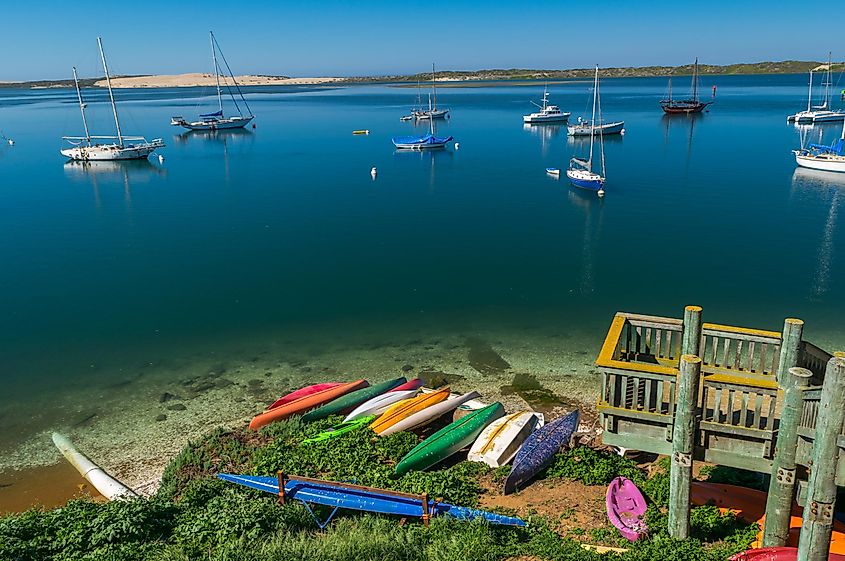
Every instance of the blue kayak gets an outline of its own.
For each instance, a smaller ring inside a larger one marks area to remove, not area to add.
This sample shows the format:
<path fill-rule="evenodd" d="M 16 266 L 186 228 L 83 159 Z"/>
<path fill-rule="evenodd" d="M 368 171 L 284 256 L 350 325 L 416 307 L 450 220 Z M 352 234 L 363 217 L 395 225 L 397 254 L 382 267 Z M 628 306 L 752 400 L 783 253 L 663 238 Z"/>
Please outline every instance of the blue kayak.
<path fill-rule="evenodd" d="M 308 504 L 315 504 L 339 508 L 406 517 L 423 518 L 423 503 L 420 496 L 329 481 L 324 481 L 290 476 L 285 479 L 285 500 L 298 500 L 313 514 Z M 430 517 L 445 515 L 464 520 L 483 519 L 490 523 L 514 526 L 526 526 L 525 522 L 518 518 L 501 515 L 486 511 L 456 506 L 429 500 L 427 510 Z M 240 475 L 232 474 L 218 474 L 219 479 L 279 496 L 278 477 Z M 318 524 L 323 528 L 335 513 L 333 512 L 324 523 L 314 517 Z"/>
<path fill-rule="evenodd" d="M 531 434 L 517 453 L 513 462 L 512 469 L 505 482 L 504 489 L 504 494 L 510 494 L 551 464 L 558 451 L 569 443 L 578 426 L 580 416 L 579 411 L 576 410 L 547 424 Z"/>

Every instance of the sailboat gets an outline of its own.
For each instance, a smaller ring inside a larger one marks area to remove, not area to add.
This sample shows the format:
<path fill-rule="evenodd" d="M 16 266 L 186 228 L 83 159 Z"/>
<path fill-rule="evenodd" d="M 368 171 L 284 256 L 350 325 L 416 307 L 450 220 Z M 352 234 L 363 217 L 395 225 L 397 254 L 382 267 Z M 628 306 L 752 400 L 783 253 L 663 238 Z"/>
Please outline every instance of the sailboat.
<path fill-rule="evenodd" d="M 188 122 L 181 116 L 175 116 L 171 118 L 171 125 L 183 127 L 190 130 L 214 130 L 242 128 L 255 119 L 242 93 L 213 33 L 209 31 L 216 84 L 216 90 L 218 102 L 218 110 L 212 113 L 200 114 L 198 121 Z M 224 113 L 220 80 L 220 69 L 217 58 L 218 51 L 228 71 L 235 89 L 248 114 L 244 115 L 237 100 L 232 92 L 232 88 L 226 83 L 225 85 L 239 115 L 226 117 Z"/>
<path fill-rule="evenodd" d="M 567 121 L 571 114 L 568 112 L 562 112 L 559 107 L 548 103 L 548 94 L 547 87 L 544 87 L 544 92 L 542 100 L 542 105 L 536 103 L 532 101 L 531 103 L 538 107 L 540 111 L 523 116 L 523 122 L 527 124 L 559 123 Z"/>
<path fill-rule="evenodd" d="M 567 125 L 567 133 L 569 137 L 582 136 L 589 136 L 592 138 L 597 131 L 602 135 L 619 134 L 624 134 L 624 121 L 604 122 L 600 115 L 598 123 L 595 119 L 595 106 L 594 111 L 593 118 L 589 121 L 578 116 L 576 123 Z M 594 89 L 594 103 L 595 101 L 596 93 Z"/>
<path fill-rule="evenodd" d="M 822 101 L 820 105 L 812 105 L 813 85 L 813 79 L 814 69 L 809 70 L 809 83 L 808 92 L 807 109 L 796 113 L 792 115 L 787 116 L 787 122 L 804 123 L 845 121 L 845 113 L 841 110 L 831 110 L 831 93 L 830 89 L 832 84 L 832 56 L 829 52 L 829 59 L 826 70 L 826 78 L 822 84 L 824 88 L 822 97 Z"/>
<path fill-rule="evenodd" d="M 596 192 L 599 197 L 604 197 L 604 184 L 606 175 L 603 142 L 603 134 L 602 129 L 595 126 L 597 105 L 599 109 L 599 120 L 601 116 L 598 73 L 600 69 L 596 65 L 593 93 L 593 102 L 592 115 L 590 123 L 590 152 L 587 160 L 572 158 L 566 174 L 573 186 Z M 598 129 L 601 159 L 601 174 L 593 172 L 593 157 L 595 136 Z"/>
<path fill-rule="evenodd" d="M 660 101 L 660 104 L 664 112 L 668 114 L 682 114 L 699 113 L 714 102 L 701 102 L 698 95 L 699 80 L 698 61 L 697 57 L 694 63 L 690 98 L 684 99 L 673 99 L 672 94 L 672 77 L 669 78 L 668 93 L 668 98 Z"/>
<path fill-rule="evenodd" d="M 83 100 L 75 67 L 73 67 L 73 75 L 85 133 L 84 137 L 62 137 L 73 146 L 59 151 L 62 155 L 73 160 L 91 161 L 145 159 L 157 149 L 165 146 L 162 139 L 155 139 L 148 143 L 145 138 L 140 136 L 126 136 L 122 134 L 117 109 L 101 39 L 98 36 L 97 40 L 105 75 L 116 128 L 117 136 L 94 136 L 90 134 L 85 113 L 86 105 Z M 108 140 L 113 142 L 97 142 L 103 140 Z"/>
<path fill-rule="evenodd" d="M 400 150 L 428 150 L 441 149 L 445 148 L 448 143 L 453 140 L 453 136 L 443 137 L 436 137 L 433 119 L 430 119 L 430 130 L 428 135 L 417 137 L 413 136 L 399 137 L 391 138 L 395 147 Z"/>
<path fill-rule="evenodd" d="M 830 145 L 826 145 L 811 143 L 805 148 L 793 151 L 798 166 L 818 170 L 837 172 L 845 172 L 845 122 L 844 120 L 842 132 L 839 139 Z"/>
<path fill-rule="evenodd" d="M 432 92 L 429 96 L 428 109 L 420 108 L 412 111 L 412 116 L 418 120 L 425 119 L 434 119 L 447 117 L 449 113 L 449 109 L 438 109 L 437 106 L 436 81 L 436 75 L 435 66 L 433 62 L 432 67 Z"/>

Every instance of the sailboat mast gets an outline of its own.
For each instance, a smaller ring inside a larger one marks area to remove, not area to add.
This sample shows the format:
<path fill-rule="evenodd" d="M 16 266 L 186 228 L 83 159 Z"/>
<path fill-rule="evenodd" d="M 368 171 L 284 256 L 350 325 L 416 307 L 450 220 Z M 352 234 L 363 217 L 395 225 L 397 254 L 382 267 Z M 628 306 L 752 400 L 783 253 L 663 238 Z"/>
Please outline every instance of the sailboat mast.
<path fill-rule="evenodd" d="M 592 113 L 591 119 L 590 140 L 590 155 L 588 161 L 588 170 L 592 172 L 592 161 L 594 144 L 595 122 L 596 105 L 598 90 L 598 65 L 596 65 L 594 84 L 594 89 Z"/>
<path fill-rule="evenodd" d="M 112 108 L 115 122 L 118 140 L 118 143 L 122 148 L 123 142 L 117 110 L 110 79 L 109 73 L 103 48 L 101 39 L 99 36 L 97 40 L 105 74 Z"/>
<path fill-rule="evenodd" d="M 436 80 L 435 65 L 436 64 L 432 63 L 432 79 L 433 101 L 433 108 L 435 111 L 437 107 L 436 100 Z"/>
<path fill-rule="evenodd" d="M 214 68 L 216 83 L 216 88 L 219 106 L 219 110 L 221 111 L 221 117 L 223 108 L 222 103 L 222 97 L 220 84 L 219 77 L 219 67 L 216 56 L 216 49 L 214 43 L 214 39 L 213 32 L 210 31 L 210 41 L 211 45 Z"/>
<path fill-rule="evenodd" d="M 829 51 L 829 59 L 827 69 L 827 78 L 825 86 L 825 96 L 824 100 L 823 105 L 825 109 L 830 109 L 830 87 L 832 84 L 832 52 Z"/>
<path fill-rule="evenodd" d="M 89 131 L 86 117 L 85 112 L 85 106 L 82 98 L 81 91 L 79 86 L 77 74 L 76 67 L 72 67 L 73 75 L 80 108 L 81 112 L 82 118 L 85 134 L 86 141 L 90 144 L 91 139 Z"/>
<path fill-rule="evenodd" d="M 693 82 L 692 86 L 693 94 L 693 99 L 696 103 L 698 100 L 698 92 L 697 94 L 698 86 L 698 59 L 697 56 L 694 63 L 693 76 Z"/>
<path fill-rule="evenodd" d="M 668 100 L 670 105 L 671 105 L 672 99 L 672 78 L 670 74 L 668 85 Z"/>
<path fill-rule="evenodd" d="M 811 111 L 812 90 L 813 82 L 813 71 L 812 68 L 809 72 L 809 82 L 808 99 L 807 112 Z"/>

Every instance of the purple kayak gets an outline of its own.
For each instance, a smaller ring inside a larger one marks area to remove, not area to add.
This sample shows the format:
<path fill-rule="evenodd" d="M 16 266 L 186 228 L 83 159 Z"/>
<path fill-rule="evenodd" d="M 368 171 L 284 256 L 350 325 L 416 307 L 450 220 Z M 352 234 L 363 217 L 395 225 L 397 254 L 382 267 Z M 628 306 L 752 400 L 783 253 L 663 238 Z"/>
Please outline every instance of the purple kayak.
<path fill-rule="evenodd" d="M 608 487 L 606 497 L 606 506 L 609 519 L 625 538 L 633 542 L 647 535 L 648 529 L 645 519 L 645 515 L 647 507 L 646 502 L 641 492 L 631 480 L 620 476 L 614 479 Z"/>
<path fill-rule="evenodd" d="M 505 481 L 504 488 L 504 495 L 513 493 L 553 462 L 556 454 L 564 447 L 568 445 L 578 427 L 580 416 L 579 410 L 575 410 L 564 416 L 557 419 L 534 431 L 526 440 L 514 458 L 511 471 Z"/>

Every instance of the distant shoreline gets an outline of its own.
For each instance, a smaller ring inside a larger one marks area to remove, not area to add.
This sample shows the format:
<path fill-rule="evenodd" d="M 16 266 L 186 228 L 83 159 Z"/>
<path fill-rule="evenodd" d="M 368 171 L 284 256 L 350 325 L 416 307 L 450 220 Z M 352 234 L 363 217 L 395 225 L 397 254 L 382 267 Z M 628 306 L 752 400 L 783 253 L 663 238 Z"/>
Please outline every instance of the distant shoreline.
<path fill-rule="evenodd" d="M 594 68 L 555 70 L 525 69 L 502 69 L 467 71 L 438 71 L 437 82 L 446 85 L 499 81 L 521 82 L 547 80 L 569 80 L 593 77 Z M 411 75 L 395 75 L 348 77 L 296 77 L 268 75 L 248 75 L 235 77 L 240 86 L 319 85 L 387 84 L 426 82 L 431 80 L 430 72 Z M 764 75 L 805 73 L 812 69 L 827 68 L 826 63 L 815 61 L 779 61 L 735 64 L 729 65 L 699 65 L 700 75 Z M 215 85 L 214 75 L 209 73 L 190 73 L 175 75 L 157 75 L 121 76 L 112 78 L 112 86 L 119 88 L 206 87 Z M 605 78 L 687 76 L 692 74 L 692 65 L 674 66 L 618 67 L 601 69 L 601 76 Z M 36 89 L 73 87 L 73 80 L 12 81 L 0 81 L 0 88 L 25 88 Z M 81 87 L 106 87 L 104 78 L 88 78 L 80 80 Z M 832 64 L 833 71 L 845 71 L 845 62 L 836 62 Z M 221 75 L 221 84 L 226 79 Z"/>

